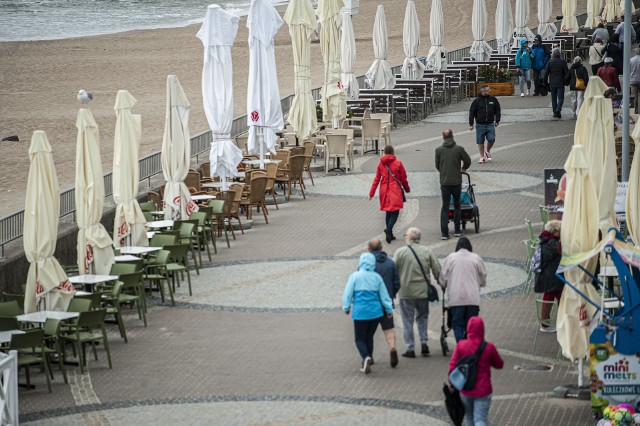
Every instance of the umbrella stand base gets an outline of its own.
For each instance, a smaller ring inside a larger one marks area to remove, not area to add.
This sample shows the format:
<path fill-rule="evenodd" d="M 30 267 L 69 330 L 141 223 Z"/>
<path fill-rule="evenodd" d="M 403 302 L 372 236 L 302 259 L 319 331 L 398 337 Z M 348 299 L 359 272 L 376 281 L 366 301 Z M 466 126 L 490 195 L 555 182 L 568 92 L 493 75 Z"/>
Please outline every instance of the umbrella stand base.
<path fill-rule="evenodd" d="M 589 400 L 591 395 L 589 386 L 584 386 L 580 387 L 577 385 L 565 385 L 556 387 L 553 391 L 553 396 L 560 398 L 569 398 L 581 400 Z"/>

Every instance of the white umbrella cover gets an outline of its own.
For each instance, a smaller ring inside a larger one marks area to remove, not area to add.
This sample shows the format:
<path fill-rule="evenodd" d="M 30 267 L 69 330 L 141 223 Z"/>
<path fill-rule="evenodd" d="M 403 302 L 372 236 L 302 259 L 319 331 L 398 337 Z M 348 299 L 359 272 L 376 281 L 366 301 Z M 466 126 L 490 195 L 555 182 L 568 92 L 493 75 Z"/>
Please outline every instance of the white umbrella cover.
<path fill-rule="evenodd" d="M 587 28 L 595 28 L 600 22 L 600 18 L 599 14 L 601 10 L 600 5 L 600 0 L 587 0 L 587 16 L 584 27 Z"/>
<path fill-rule="evenodd" d="M 596 245 L 598 237 L 598 216 L 596 191 L 589 175 L 589 168 L 583 152 L 583 145 L 574 144 L 568 157 L 564 167 L 567 172 L 567 188 L 564 205 L 564 211 L 561 232 L 562 249 L 564 254 L 573 254 L 587 251 Z M 572 360 L 581 359 L 587 356 L 589 352 L 589 343 L 588 336 L 590 323 L 596 309 L 584 300 L 580 295 L 569 286 L 565 285 L 560 301 L 557 317 L 557 339 L 562 348 L 563 355 Z M 592 285 L 590 277 L 578 268 L 565 271 L 565 279 L 597 304 L 601 304 L 598 293 Z M 592 273 L 595 268 L 595 258 L 582 265 Z"/>
<path fill-rule="evenodd" d="M 274 48 L 274 36 L 283 24 L 283 20 L 270 2 L 266 0 L 252 0 L 246 26 L 249 30 L 249 47 L 250 53 L 247 104 L 247 119 L 249 128 L 248 147 L 249 152 L 260 152 L 262 161 L 264 158 L 263 147 L 273 151 L 276 143 L 276 132 L 282 130 L 284 123 L 280 100 L 277 78 Z"/>
<path fill-rule="evenodd" d="M 442 5 L 441 0 L 432 0 L 430 15 L 430 37 L 431 47 L 427 56 L 427 69 L 433 70 L 438 73 L 441 69 L 446 69 L 447 65 L 447 50 L 443 47 L 444 31 Z"/>
<path fill-rule="evenodd" d="M 114 138 L 113 180 L 113 196 L 116 207 L 114 222 L 114 246 L 118 247 L 126 245 L 147 246 L 148 242 L 145 226 L 146 221 L 136 198 L 139 184 L 139 170 L 138 155 L 142 132 L 141 127 L 141 118 L 139 114 L 132 114 L 131 110 L 137 101 L 127 90 L 119 90 L 117 94 L 114 108 L 116 115 L 116 122 Z"/>
<path fill-rule="evenodd" d="M 425 68 L 424 64 L 416 59 L 416 55 L 420 45 L 420 25 L 415 6 L 414 0 L 408 0 L 405 12 L 403 31 L 403 42 L 404 52 L 406 57 L 403 63 L 401 74 L 403 79 L 419 79 L 423 77 Z"/>
<path fill-rule="evenodd" d="M 211 177 L 218 176 L 225 186 L 228 178 L 237 176 L 237 167 L 242 161 L 243 153 L 231 140 L 230 134 L 233 120 L 233 85 L 232 80 L 233 72 L 231 50 L 238 28 L 239 18 L 216 5 L 210 5 L 202 26 L 196 36 L 202 41 L 204 48 L 204 62 L 202 74 L 202 90 L 204 111 L 212 134 L 212 140 L 210 152 L 210 171 Z"/>
<path fill-rule="evenodd" d="M 635 145 L 634 155 L 630 171 L 626 199 L 626 221 L 629 232 L 635 245 L 640 245 L 640 162 L 640 126 L 635 126 L 632 135 Z"/>
<path fill-rule="evenodd" d="M 605 4 L 604 8 L 602 12 L 602 18 L 607 22 L 611 22 L 616 20 L 622 15 L 622 11 L 621 11 L 619 2 L 616 0 L 605 0 Z"/>
<path fill-rule="evenodd" d="M 167 75 L 166 109 L 165 124 L 161 156 L 163 174 L 166 181 L 163 203 L 163 209 L 166 220 L 186 220 L 192 212 L 198 210 L 196 202 L 192 200 L 189 190 L 184 182 L 190 167 L 190 153 L 189 112 L 190 104 L 177 77 L 173 75 Z"/>
<path fill-rule="evenodd" d="M 395 78 L 387 61 L 387 52 L 388 37 L 385 14 L 384 10 L 384 6 L 378 4 L 377 8 L 373 32 L 373 47 L 375 59 L 372 65 L 367 72 L 365 79 L 369 88 L 376 89 L 392 89 L 395 85 Z"/>
<path fill-rule="evenodd" d="M 311 39 L 317 26 L 313 8 L 309 0 L 290 0 L 283 20 L 288 24 L 292 42 L 294 64 L 295 94 L 289 112 L 288 119 L 299 139 L 304 139 L 317 129 L 317 123 L 315 102 L 311 94 Z"/>
<path fill-rule="evenodd" d="M 75 188 L 76 220 L 79 229 L 77 239 L 77 262 L 80 274 L 94 273 L 107 276 L 114 261 L 114 255 L 112 247 L 113 241 L 100 221 L 102 217 L 105 194 L 103 174 L 100 152 L 98 127 L 90 110 L 86 108 L 81 108 L 78 114 L 76 125 L 78 129 L 76 153 L 76 171 Z"/>
<path fill-rule="evenodd" d="M 529 0 L 516 0 L 515 15 L 515 27 L 513 35 L 513 40 L 512 47 L 518 49 L 520 48 L 520 40 L 525 39 L 532 42 L 535 36 L 529 28 L 528 24 L 530 9 Z"/>
<path fill-rule="evenodd" d="M 620 9 L 620 16 L 621 18 L 624 17 L 625 5 L 625 0 L 621 0 L 620 3 L 619 7 Z M 633 2 L 632 0 L 630 5 L 631 7 L 631 13 L 634 14 L 636 10 Z"/>
<path fill-rule="evenodd" d="M 321 0 L 318 2 L 317 15 L 321 25 L 320 34 L 320 42 L 324 65 L 324 83 L 321 89 L 321 105 L 323 112 L 323 121 L 333 121 L 333 127 L 338 127 L 338 123 L 346 117 L 347 110 L 346 105 L 346 96 L 343 89 L 341 81 L 341 33 L 340 29 L 341 23 L 340 11 L 344 5 L 343 0 Z"/>
<path fill-rule="evenodd" d="M 561 31 L 563 32 L 574 33 L 579 31 L 578 23 L 575 15 L 577 7 L 576 0 L 562 0 L 562 8 L 563 18 L 561 24 Z"/>
<path fill-rule="evenodd" d="M 354 32 L 350 13 L 344 12 L 342 15 L 342 27 L 341 50 L 341 70 L 342 68 L 341 79 L 342 83 L 347 99 L 357 99 L 359 96 L 359 85 L 354 73 L 356 62 L 356 48 Z"/>
<path fill-rule="evenodd" d="M 495 17 L 495 27 L 497 43 L 497 51 L 501 54 L 506 54 L 510 53 L 513 27 L 513 18 L 510 0 L 498 0 Z"/>
<path fill-rule="evenodd" d="M 44 131 L 34 131 L 29 151 L 30 165 L 26 195 L 23 234 L 23 244 L 26 257 L 30 264 L 25 291 L 25 300 L 24 309 L 26 314 L 36 311 L 39 304 L 44 303 L 43 309 L 65 311 L 75 291 L 62 268 L 54 255 L 56 245 L 60 210 L 59 188 L 51 151 L 51 147 Z"/>
<path fill-rule="evenodd" d="M 538 0 L 538 8 L 537 15 L 539 23 L 538 26 L 538 34 L 540 34 L 543 40 L 550 40 L 554 39 L 557 32 L 557 28 L 555 24 L 549 21 L 551 17 L 552 11 L 552 0 Z"/>
<path fill-rule="evenodd" d="M 472 15 L 472 29 L 474 40 L 470 50 L 470 54 L 473 59 L 477 61 L 481 61 L 490 60 L 492 49 L 484 40 L 487 28 L 487 14 L 485 0 L 474 0 Z"/>

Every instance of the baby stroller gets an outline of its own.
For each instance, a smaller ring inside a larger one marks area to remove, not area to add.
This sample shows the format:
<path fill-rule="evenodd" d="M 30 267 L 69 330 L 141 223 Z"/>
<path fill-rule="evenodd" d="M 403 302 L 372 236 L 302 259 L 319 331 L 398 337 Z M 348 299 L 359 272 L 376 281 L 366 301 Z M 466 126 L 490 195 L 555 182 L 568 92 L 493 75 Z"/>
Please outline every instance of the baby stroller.
<path fill-rule="evenodd" d="M 462 184 L 460 200 L 461 206 L 461 228 L 465 231 L 467 222 L 473 222 L 475 227 L 475 232 L 479 233 L 480 221 L 479 209 L 477 205 L 473 188 L 474 184 L 471 183 L 469 174 L 464 172 L 461 174 L 467 177 L 467 183 L 463 182 Z M 450 223 L 454 218 L 454 213 L 453 196 L 451 198 L 448 215 Z"/>
<path fill-rule="evenodd" d="M 445 304 L 445 292 L 443 289 L 442 306 L 442 320 L 440 340 L 441 347 L 443 356 L 447 356 L 449 349 L 447 341 L 447 337 L 448 333 L 452 328 L 452 318 L 448 309 Z"/>

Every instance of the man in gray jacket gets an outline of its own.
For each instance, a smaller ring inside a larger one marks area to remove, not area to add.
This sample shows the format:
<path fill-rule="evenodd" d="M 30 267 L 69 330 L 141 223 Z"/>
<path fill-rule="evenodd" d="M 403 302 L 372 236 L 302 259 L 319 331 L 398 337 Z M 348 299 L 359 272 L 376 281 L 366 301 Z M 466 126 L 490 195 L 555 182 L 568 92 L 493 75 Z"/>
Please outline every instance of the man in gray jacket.
<path fill-rule="evenodd" d="M 443 144 L 436 149 L 435 158 L 435 165 L 440 174 L 440 179 L 442 202 L 440 221 L 441 223 L 441 240 L 449 240 L 449 220 L 448 215 L 451 197 L 453 197 L 454 207 L 454 236 L 459 237 L 463 235 L 461 228 L 461 208 L 460 204 L 462 177 L 462 171 L 468 169 L 471 163 L 470 157 L 462 146 L 457 145 L 453 137 L 453 133 L 451 129 L 445 129 L 443 132 Z"/>

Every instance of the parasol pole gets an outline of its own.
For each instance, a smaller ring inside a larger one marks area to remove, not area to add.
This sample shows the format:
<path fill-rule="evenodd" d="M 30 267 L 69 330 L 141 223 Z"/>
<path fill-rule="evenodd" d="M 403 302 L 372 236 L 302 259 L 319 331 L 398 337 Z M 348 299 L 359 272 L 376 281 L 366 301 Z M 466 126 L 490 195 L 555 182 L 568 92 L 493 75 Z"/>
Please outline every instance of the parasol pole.
<path fill-rule="evenodd" d="M 631 4 L 632 0 L 625 0 L 624 21 L 624 38 L 623 42 L 624 50 L 623 83 L 622 90 L 623 88 L 623 119 L 622 152 L 622 163 L 621 178 L 623 182 L 627 182 L 629 177 L 630 163 L 629 155 L 630 151 L 629 141 L 630 135 L 630 118 L 629 114 L 630 102 L 630 70 L 631 36 L 632 23 L 631 22 Z"/>
<path fill-rule="evenodd" d="M 261 170 L 265 170 L 265 164 L 264 155 L 265 157 L 264 148 L 264 131 L 262 127 L 257 127 L 257 131 L 259 146 L 260 151 L 259 162 L 259 166 Z"/>

